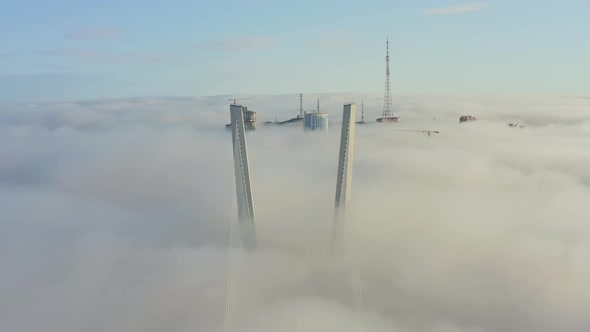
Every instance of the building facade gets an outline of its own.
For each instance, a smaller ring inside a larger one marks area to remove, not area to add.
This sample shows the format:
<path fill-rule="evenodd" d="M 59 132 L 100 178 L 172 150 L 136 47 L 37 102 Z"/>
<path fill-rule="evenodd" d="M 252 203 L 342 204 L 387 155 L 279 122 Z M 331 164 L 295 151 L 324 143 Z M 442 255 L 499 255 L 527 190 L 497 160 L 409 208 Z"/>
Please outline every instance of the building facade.
<path fill-rule="evenodd" d="M 304 127 L 305 131 L 328 131 L 328 113 L 322 112 L 315 113 L 305 113 L 304 120 Z"/>

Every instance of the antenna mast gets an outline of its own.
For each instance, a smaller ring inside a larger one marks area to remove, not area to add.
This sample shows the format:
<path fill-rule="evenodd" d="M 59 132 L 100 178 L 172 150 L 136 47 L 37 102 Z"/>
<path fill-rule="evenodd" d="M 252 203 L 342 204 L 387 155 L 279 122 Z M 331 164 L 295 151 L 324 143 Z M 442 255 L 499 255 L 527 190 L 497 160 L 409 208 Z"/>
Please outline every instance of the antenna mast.
<path fill-rule="evenodd" d="M 385 88 L 384 99 L 383 118 L 388 118 L 392 117 L 391 96 L 390 78 L 389 61 L 389 56 L 388 39 L 387 37 L 386 46 L 386 75 Z"/>
<path fill-rule="evenodd" d="M 303 105 L 302 101 L 303 97 L 303 95 L 304 94 L 300 93 L 300 113 L 299 117 L 302 118 L 304 117 Z"/>
<path fill-rule="evenodd" d="M 361 122 L 364 122 L 364 100 L 362 100 L 361 105 L 362 109 Z"/>

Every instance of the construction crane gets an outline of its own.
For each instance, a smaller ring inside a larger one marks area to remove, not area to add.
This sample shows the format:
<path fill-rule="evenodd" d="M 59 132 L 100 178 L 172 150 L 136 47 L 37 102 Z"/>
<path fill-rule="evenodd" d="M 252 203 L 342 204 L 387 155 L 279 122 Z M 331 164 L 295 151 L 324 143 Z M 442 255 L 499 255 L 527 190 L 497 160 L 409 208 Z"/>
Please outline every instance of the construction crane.
<path fill-rule="evenodd" d="M 423 133 L 427 133 L 430 138 L 431 133 L 439 134 L 439 131 L 422 131 Z"/>
<path fill-rule="evenodd" d="M 249 100 L 252 98 L 231 98 L 227 100 L 229 101 L 233 101 L 233 104 L 236 105 L 238 100 Z"/>
<path fill-rule="evenodd" d="M 395 131 L 399 131 L 414 132 L 419 132 L 428 134 L 429 138 L 431 135 L 432 134 L 439 134 L 439 131 L 431 130 L 411 130 L 399 129 Z"/>

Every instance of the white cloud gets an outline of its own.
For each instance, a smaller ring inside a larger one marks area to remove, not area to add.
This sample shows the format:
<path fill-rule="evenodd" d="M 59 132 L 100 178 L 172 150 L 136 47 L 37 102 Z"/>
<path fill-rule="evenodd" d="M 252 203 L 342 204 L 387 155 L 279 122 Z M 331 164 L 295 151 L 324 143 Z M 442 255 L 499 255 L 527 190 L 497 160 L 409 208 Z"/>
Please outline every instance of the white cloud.
<path fill-rule="evenodd" d="M 589 99 L 581 99 L 397 96 L 395 107 L 403 121 L 392 126 L 375 124 L 382 105 L 382 95 L 321 95 L 323 108 L 330 112 L 330 132 L 325 135 L 306 134 L 298 127 L 264 127 L 247 135 L 260 251 L 253 253 L 235 252 L 234 323 L 235 331 L 398 331 L 403 332 L 584 331 L 590 322 L 586 311 L 590 304 L 590 211 L 585 207 L 590 193 L 590 158 L 586 150 L 590 144 Z M 1 331 L 218 331 L 223 327 L 226 285 L 228 220 L 236 216 L 230 135 L 223 127 L 228 118 L 228 96 L 211 97 L 139 98 L 36 104 L 0 105 L 0 321 Z M 330 259 L 329 250 L 341 110 L 343 102 L 365 99 L 365 115 L 371 122 L 357 128 L 352 203 L 360 241 L 359 255 L 364 297 L 363 314 L 355 311 L 347 263 Z M 288 118 L 298 113 L 298 94 L 286 96 L 252 96 L 247 105 L 258 112 L 259 121 Z M 432 136 L 395 129 L 433 129 L 441 132 Z M 479 121 L 459 125 L 458 116 L 473 113 Z M 515 117 L 527 122 L 528 128 L 516 129 L 507 126 Z"/>
<path fill-rule="evenodd" d="M 427 15 L 440 15 L 459 14 L 478 11 L 483 10 L 486 6 L 486 4 L 479 2 L 477 3 L 470 3 L 459 5 L 447 7 L 438 8 L 434 8 L 426 10 L 424 14 Z"/>

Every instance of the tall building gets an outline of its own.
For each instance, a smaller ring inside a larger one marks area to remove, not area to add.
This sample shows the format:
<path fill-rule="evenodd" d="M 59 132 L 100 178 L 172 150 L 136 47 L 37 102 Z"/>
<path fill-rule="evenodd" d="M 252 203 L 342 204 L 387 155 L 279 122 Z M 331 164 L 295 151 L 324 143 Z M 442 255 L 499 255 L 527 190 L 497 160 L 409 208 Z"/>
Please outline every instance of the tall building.
<path fill-rule="evenodd" d="M 318 113 L 305 113 L 304 123 L 304 127 L 306 131 L 328 131 L 328 114 L 324 112 Z"/>
<path fill-rule="evenodd" d="M 317 103 L 317 108 L 316 112 L 305 113 L 304 118 L 304 127 L 305 131 L 328 131 L 328 113 L 320 111 L 319 100 L 318 98 Z"/>
<path fill-rule="evenodd" d="M 245 129 L 248 130 L 255 130 L 256 128 L 256 112 L 247 109 L 247 107 L 243 106 L 244 121 Z"/>

